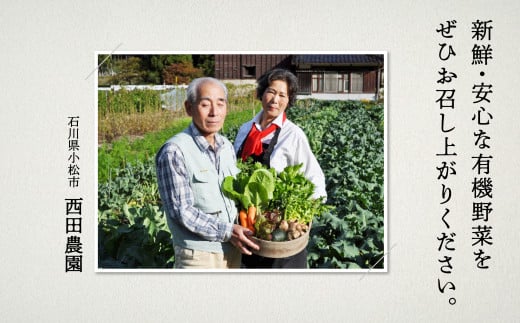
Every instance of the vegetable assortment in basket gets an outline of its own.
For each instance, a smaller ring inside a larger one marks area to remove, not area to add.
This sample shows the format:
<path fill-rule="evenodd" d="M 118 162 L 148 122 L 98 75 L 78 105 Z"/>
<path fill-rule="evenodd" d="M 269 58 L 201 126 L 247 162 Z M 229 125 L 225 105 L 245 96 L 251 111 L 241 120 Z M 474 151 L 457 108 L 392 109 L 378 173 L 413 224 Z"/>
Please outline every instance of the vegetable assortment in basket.
<path fill-rule="evenodd" d="M 281 172 L 277 174 L 274 168 L 268 169 L 260 163 L 239 162 L 240 172 L 235 177 L 229 176 L 224 179 L 223 186 L 224 193 L 236 202 L 240 210 L 239 215 L 239 223 L 253 232 L 255 237 L 263 240 L 280 242 L 297 239 L 309 231 L 312 218 L 331 208 L 318 199 L 313 199 L 314 184 L 304 177 L 300 170 L 302 164 L 287 167 Z"/>

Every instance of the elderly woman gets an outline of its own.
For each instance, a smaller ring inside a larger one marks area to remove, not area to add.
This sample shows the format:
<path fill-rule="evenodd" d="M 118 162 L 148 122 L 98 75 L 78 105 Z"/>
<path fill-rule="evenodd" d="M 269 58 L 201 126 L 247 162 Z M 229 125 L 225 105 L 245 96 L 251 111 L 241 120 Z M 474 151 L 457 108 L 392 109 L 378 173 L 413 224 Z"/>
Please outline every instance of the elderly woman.
<path fill-rule="evenodd" d="M 262 103 L 262 110 L 250 121 L 242 125 L 237 134 L 234 147 L 238 157 L 244 160 L 250 157 L 280 172 L 287 166 L 303 164 L 301 169 L 307 179 L 315 184 L 314 198 L 326 198 L 325 182 L 324 175 L 316 159 L 311 150 L 306 136 L 301 128 L 287 119 L 285 111 L 296 102 L 297 80 L 295 75 L 285 69 L 274 69 L 261 76 L 257 81 L 257 97 Z M 242 265 L 247 268 L 307 268 L 307 253 L 305 249 L 303 251 L 293 256 L 285 258 L 270 258 L 254 255 L 242 257 Z"/>

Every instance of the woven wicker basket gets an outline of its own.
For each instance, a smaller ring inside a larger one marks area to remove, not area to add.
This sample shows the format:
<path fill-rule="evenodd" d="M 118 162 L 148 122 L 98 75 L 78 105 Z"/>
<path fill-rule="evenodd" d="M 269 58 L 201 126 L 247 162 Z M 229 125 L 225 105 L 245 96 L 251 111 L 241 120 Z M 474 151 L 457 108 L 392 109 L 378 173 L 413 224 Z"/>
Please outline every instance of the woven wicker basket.
<path fill-rule="evenodd" d="M 309 229 L 301 236 L 293 240 L 277 242 L 273 241 L 264 240 L 254 237 L 250 237 L 254 242 L 260 246 L 260 250 L 250 250 L 255 254 L 266 257 L 275 258 L 283 258 L 291 256 L 296 254 L 305 249 L 308 243 L 309 239 L 309 233 L 311 227 L 309 223 Z"/>

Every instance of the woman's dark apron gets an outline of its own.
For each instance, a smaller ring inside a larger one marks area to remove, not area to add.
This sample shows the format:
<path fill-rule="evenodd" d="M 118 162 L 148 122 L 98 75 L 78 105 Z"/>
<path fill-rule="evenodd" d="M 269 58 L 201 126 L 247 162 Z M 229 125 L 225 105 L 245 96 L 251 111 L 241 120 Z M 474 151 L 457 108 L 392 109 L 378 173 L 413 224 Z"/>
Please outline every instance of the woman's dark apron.
<path fill-rule="evenodd" d="M 284 258 L 272 258 L 260 256 L 255 254 L 247 255 L 242 254 L 242 261 L 241 268 L 298 268 L 307 269 L 307 252 L 305 248 L 302 251 L 295 255 Z M 271 141 L 269 144 L 263 144 L 263 152 L 260 156 L 252 155 L 250 156 L 254 161 L 259 162 L 268 167 L 270 167 L 270 157 L 277 142 L 281 128 L 278 128 L 275 132 Z M 243 141 L 237 154 L 237 158 L 240 158 L 245 140 Z"/>

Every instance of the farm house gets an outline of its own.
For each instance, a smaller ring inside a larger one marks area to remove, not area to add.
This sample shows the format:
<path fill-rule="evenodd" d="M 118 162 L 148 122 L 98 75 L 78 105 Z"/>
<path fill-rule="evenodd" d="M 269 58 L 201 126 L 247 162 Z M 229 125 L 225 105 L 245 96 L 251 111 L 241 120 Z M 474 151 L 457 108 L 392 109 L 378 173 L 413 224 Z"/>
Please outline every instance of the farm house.
<path fill-rule="evenodd" d="M 273 68 L 285 68 L 290 70 L 298 77 L 299 85 L 298 98 L 311 98 L 331 100 L 358 100 L 362 99 L 373 100 L 377 99 L 384 85 L 384 56 L 380 54 L 308 54 L 298 55 L 242 54 L 216 54 L 215 59 L 215 77 L 231 83 L 241 84 L 254 83 L 257 78 L 267 71 Z"/>

